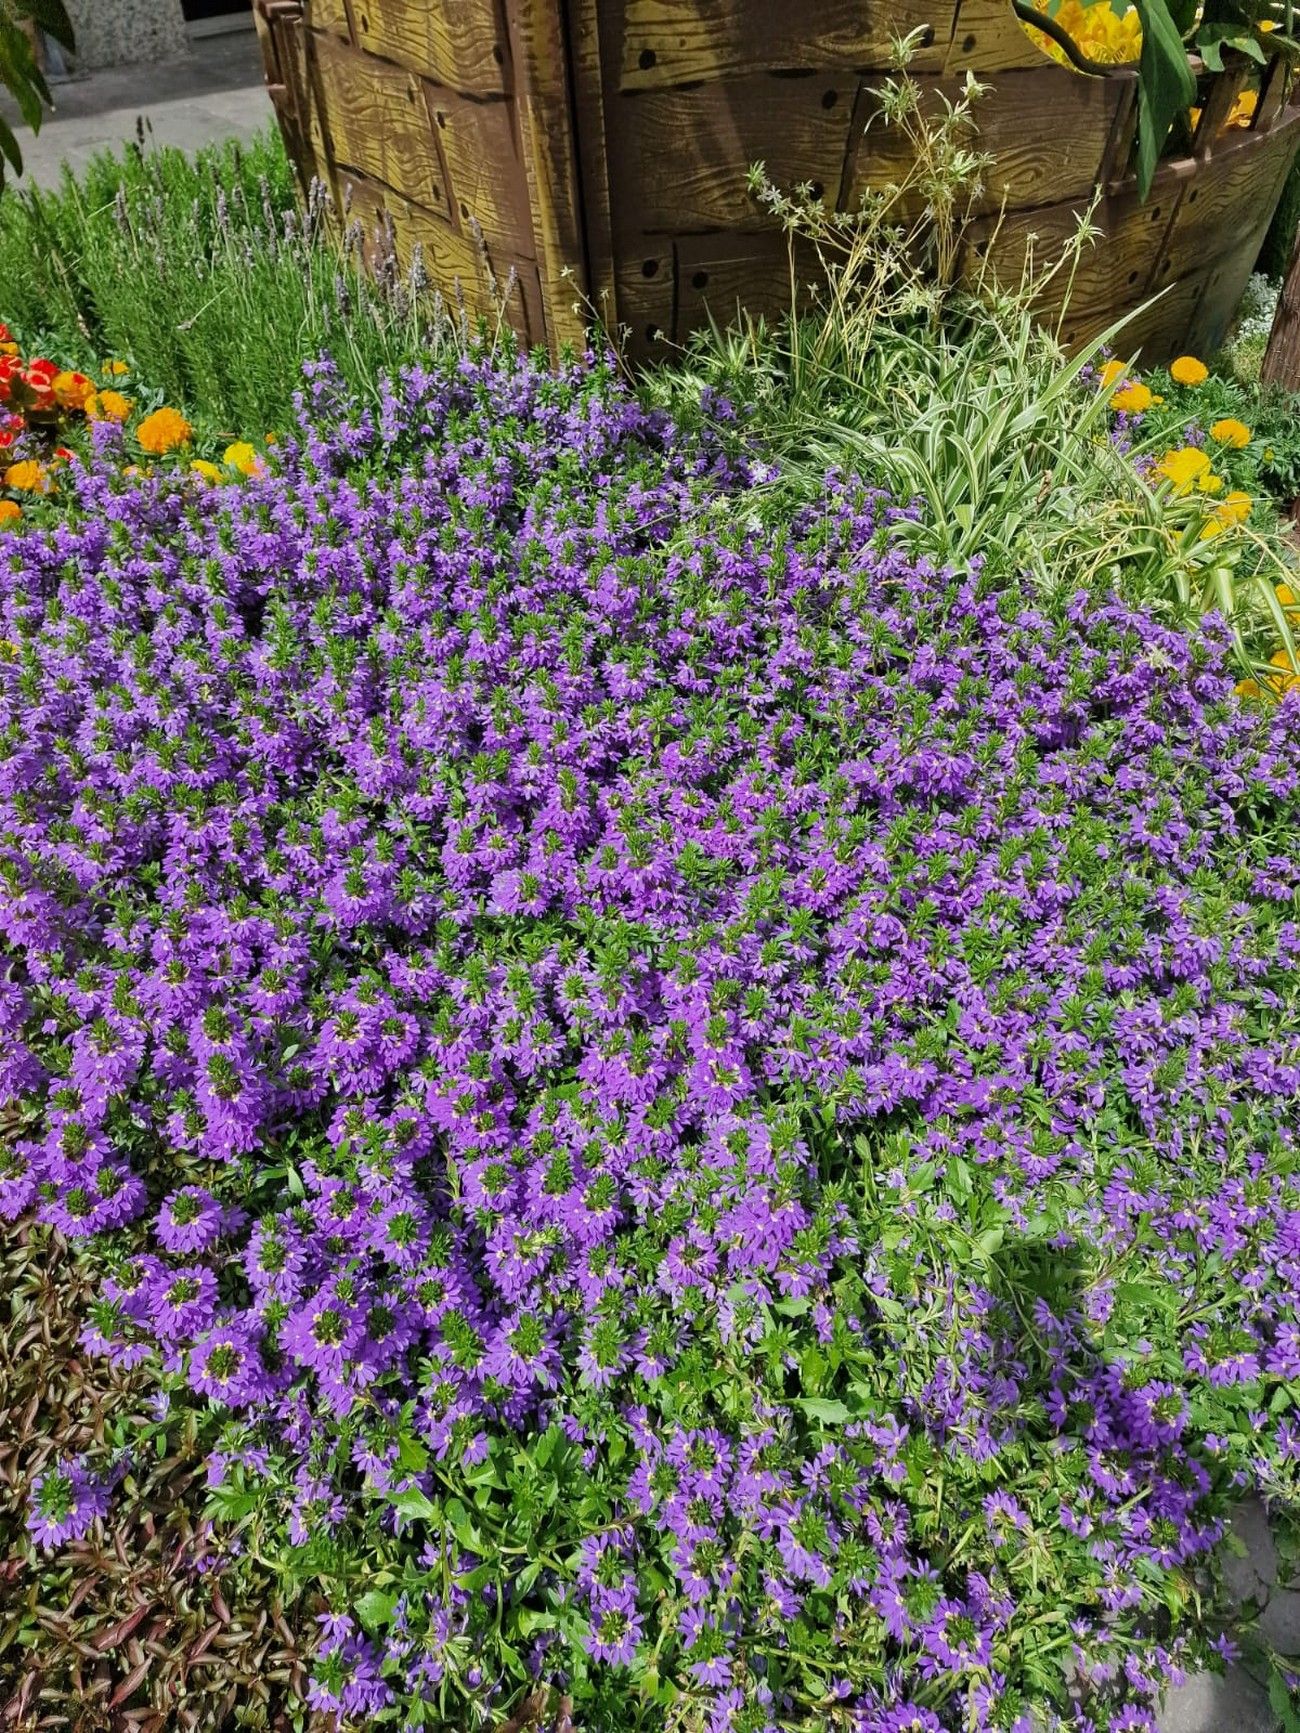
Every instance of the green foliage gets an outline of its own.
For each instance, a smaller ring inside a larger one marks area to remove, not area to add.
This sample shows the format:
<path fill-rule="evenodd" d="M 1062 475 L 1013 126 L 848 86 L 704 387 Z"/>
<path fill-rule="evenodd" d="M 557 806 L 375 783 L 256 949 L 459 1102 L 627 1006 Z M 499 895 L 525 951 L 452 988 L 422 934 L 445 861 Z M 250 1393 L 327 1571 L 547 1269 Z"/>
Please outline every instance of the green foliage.
<path fill-rule="evenodd" d="M 219 435 L 257 439 L 284 425 L 306 361 L 329 351 L 353 391 L 372 397 L 378 377 L 428 347 L 449 321 L 438 298 L 427 293 L 419 266 L 404 276 L 381 241 L 375 278 L 361 269 L 360 248 L 371 240 L 355 222 L 341 239 L 320 188 L 305 213 L 298 210 L 295 183 L 277 133 L 246 147 L 228 143 L 189 157 L 174 149 L 101 155 L 78 177 L 67 171 L 57 191 L 23 189 L 0 204 L 0 270 L 5 316 L 30 353 L 43 349 L 97 377 L 100 360 L 110 355 L 130 360 L 135 374 Z"/>
<path fill-rule="evenodd" d="M 1176 116 L 1195 101 L 1196 88 L 1181 35 L 1165 0 L 1134 0 L 1144 30 L 1139 75 L 1136 171 L 1140 195 L 1145 198 L 1149 191 L 1163 146 Z"/>
<path fill-rule="evenodd" d="M 71 52 L 74 47 L 73 31 L 62 0 L 0 0 L 0 82 L 15 99 L 24 122 L 34 131 L 39 131 L 44 107 L 52 104 L 49 89 L 36 61 L 24 23 L 34 24 Z M 0 193 L 5 185 L 6 162 L 15 174 L 22 173 L 22 156 L 18 141 L 4 118 L 0 114 Z"/>

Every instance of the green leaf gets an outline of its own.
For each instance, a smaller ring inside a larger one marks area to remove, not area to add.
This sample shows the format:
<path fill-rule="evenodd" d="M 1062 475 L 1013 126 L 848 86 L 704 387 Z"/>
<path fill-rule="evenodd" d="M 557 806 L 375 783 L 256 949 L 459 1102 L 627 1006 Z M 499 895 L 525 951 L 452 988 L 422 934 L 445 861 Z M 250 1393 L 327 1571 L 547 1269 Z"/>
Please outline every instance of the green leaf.
<path fill-rule="evenodd" d="M 397 1593 L 370 1590 L 358 1599 L 353 1609 L 367 1630 L 374 1631 L 387 1624 L 391 1618 L 398 1599 Z"/>
<path fill-rule="evenodd" d="M 851 1419 L 851 1412 L 841 1401 L 819 1398 L 798 1398 L 797 1405 L 808 1415 L 827 1424 L 841 1424 Z"/>
<path fill-rule="evenodd" d="M 400 1492 L 389 1495 L 388 1501 L 400 1514 L 412 1518 L 429 1519 L 437 1515 L 437 1508 L 427 1496 L 417 1488 L 409 1488 Z"/>
<path fill-rule="evenodd" d="M 75 52 L 75 41 L 73 28 L 62 0 L 17 0 L 17 13 L 32 18 L 43 30 L 69 52 Z"/>
<path fill-rule="evenodd" d="M 1176 116 L 1195 101 L 1195 84 L 1184 45 L 1166 0 L 1135 0 L 1143 32 L 1138 89 L 1137 181 L 1141 198 L 1147 198 L 1163 146 Z"/>
<path fill-rule="evenodd" d="M 1222 49 L 1227 47 L 1254 58 L 1260 65 L 1267 64 L 1263 48 L 1256 37 L 1242 33 L 1239 26 L 1229 23 L 1203 24 L 1196 37 L 1196 46 L 1209 70 L 1223 72 Z"/>
<path fill-rule="evenodd" d="M 2 116 L 0 116 L 0 189 L 4 183 L 4 159 L 8 160 L 15 174 L 22 174 L 22 155 L 14 134 Z"/>

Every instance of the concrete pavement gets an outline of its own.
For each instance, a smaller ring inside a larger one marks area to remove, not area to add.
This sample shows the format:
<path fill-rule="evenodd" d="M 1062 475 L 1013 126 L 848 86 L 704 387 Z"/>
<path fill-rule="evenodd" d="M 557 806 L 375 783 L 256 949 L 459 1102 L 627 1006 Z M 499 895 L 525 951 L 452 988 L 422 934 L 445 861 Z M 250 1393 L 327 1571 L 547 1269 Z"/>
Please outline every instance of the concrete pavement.
<path fill-rule="evenodd" d="M 104 148 L 118 149 L 135 139 L 142 123 L 146 146 L 175 145 L 187 151 L 231 138 L 246 142 L 274 121 L 273 109 L 264 89 L 261 57 L 255 33 L 244 30 L 195 41 L 188 56 L 156 63 L 103 69 L 51 86 L 55 104 L 36 136 L 19 123 L 7 96 L 0 99 L 0 109 L 13 125 L 25 160 L 22 181 L 48 187 L 57 184 L 64 160 L 77 170 Z"/>

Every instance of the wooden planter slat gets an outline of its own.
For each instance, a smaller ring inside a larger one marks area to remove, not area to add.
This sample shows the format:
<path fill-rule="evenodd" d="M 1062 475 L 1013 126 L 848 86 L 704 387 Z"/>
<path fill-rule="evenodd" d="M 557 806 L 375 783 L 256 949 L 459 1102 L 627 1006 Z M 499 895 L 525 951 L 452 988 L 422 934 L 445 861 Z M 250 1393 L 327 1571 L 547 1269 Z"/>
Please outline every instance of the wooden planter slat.
<path fill-rule="evenodd" d="M 1124 80 L 1082 80 L 1068 130 L 1060 126 L 1061 89 L 1055 67 L 1044 63 L 1031 69 L 1012 70 L 990 75 L 988 94 L 977 104 L 978 134 L 972 135 L 971 144 L 994 158 L 986 173 L 985 192 L 974 211 L 1024 210 L 1089 194 L 1101 175 L 1110 138 L 1130 96 Z M 909 166 L 904 136 L 882 123 L 878 98 L 880 77 L 864 80 L 860 114 L 871 130 L 858 129 L 846 202 L 849 206 L 866 190 L 901 181 Z M 922 78 L 917 78 L 932 112 L 938 113 L 940 94 L 954 100 L 961 90 L 962 78 Z"/>
<path fill-rule="evenodd" d="M 628 93 L 760 73 L 846 73 L 888 66 L 892 39 L 922 28 L 930 33 L 930 45 L 917 48 L 915 70 L 941 71 L 951 28 L 952 9 L 938 0 L 793 0 L 581 0 L 599 10 L 606 66 L 615 72 L 617 90 Z"/>
<path fill-rule="evenodd" d="M 348 0 L 353 9 L 356 45 L 367 53 L 388 59 L 444 86 L 466 94 L 508 96 L 514 87 L 505 19 L 496 0 Z M 331 7 L 341 0 L 328 0 Z"/>
<path fill-rule="evenodd" d="M 761 160 L 777 186 L 811 185 L 831 209 L 853 210 L 864 190 L 902 179 L 908 169 L 898 132 L 871 124 L 895 37 L 919 27 L 928 33 L 910 68 L 928 101 L 955 95 L 968 68 L 987 84 L 972 144 L 993 154 L 981 213 L 968 235 L 965 264 L 1016 281 L 1032 234 L 1042 263 L 1059 253 L 1097 183 L 1107 190 L 1094 219 L 1105 235 L 1077 270 L 1064 334 L 1078 341 L 1163 287 L 1174 286 L 1119 342 L 1131 349 L 1139 331 L 1149 360 L 1221 331 L 1300 141 L 1300 117 L 1285 69 L 1268 70 L 1253 130 L 1222 129 L 1242 74 L 1236 67 L 1210 82 L 1193 155 L 1162 166 L 1148 202 L 1139 202 L 1128 168 L 1136 106 L 1133 74 L 1086 80 L 1046 58 L 998 0 L 717 0 L 308 0 L 305 16 L 290 0 L 257 0 L 268 75 L 287 142 L 305 181 L 318 174 L 372 226 L 388 224 L 403 263 L 420 247 L 434 283 L 493 316 L 508 287 L 506 315 L 527 342 L 580 343 L 593 310 L 609 327 L 627 327 L 633 353 L 645 353 L 660 336 L 678 344 L 709 318 L 727 320 L 739 305 L 771 317 L 789 308 L 791 275 L 786 240 L 747 187 L 750 164 Z M 1060 273 L 1040 311 L 1055 322 L 1066 274 Z"/>

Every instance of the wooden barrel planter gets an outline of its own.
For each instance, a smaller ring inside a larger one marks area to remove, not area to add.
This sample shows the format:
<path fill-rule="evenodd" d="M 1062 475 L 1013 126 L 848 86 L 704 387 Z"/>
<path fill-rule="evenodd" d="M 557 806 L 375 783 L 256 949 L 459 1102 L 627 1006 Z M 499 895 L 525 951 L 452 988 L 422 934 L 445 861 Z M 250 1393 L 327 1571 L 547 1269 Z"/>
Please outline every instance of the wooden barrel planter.
<path fill-rule="evenodd" d="M 1049 61 L 999 0 L 687 0 L 257 0 L 268 83 L 288 147 L 305 183 L 318 176 L 356 217 L 387 228 L 404 263 L 419 245 L 432 282 L 481 310 L 501 305 L 525 342 L 552 347 L 581 339 L 594 308 L 608 325 L 627 327 L 634 354 L 683 340 L 712 316 L 726 323 L 739 304 L 770 316 L 789 307 L 787 242 L 747 189 L 747 170 L 759 160 L 778 186 L 813 185 L 833 208 L 853 208 L 863 189 L 899 176 L 892 134 L 869 122 L 889 73 L 891 38 L 922 31 L 911 71 L 927 89 L 955 92 L 968 70 L 992 88 L 977 108 L 981 148 L 994 156 L 983 205 L 969 234 L 970 264 L 983 257 L 1004 277 L 1016 277 L 1031 235 L 1039 258 L 1055 253 L 1098 185 L 1106 192 L 1096 217 L 1105 238 L 1087 253 L 1075 280 L 1064 336 L 1080 341 L 1161 289 L 1169 291 L 1121 339 L 1151 362 L 1182 348 L 1207 351 L 1219 342 L 1251 269 L 1300 139 L 1300 109 L 1280 60 L 1265 69 L 1251 125 L 1224 126 L 1246 70 L 1241 65 L 1203 80 L 1200 118 L 1190 154 L 1163 164 L 1145 202 L 1128 172 L 1136 115 L 1136 77 L 1127 71 L 1089 79 Z"/>

